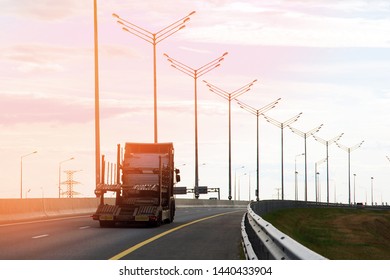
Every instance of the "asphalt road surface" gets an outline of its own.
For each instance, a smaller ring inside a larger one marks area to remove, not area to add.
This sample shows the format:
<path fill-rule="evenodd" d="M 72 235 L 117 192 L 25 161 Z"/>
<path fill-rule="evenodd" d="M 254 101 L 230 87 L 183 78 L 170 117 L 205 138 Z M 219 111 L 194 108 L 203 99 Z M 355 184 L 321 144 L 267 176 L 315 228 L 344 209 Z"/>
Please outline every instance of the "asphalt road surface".
<path fill-rule="evenodd" d="M 92 220 L 90 216 L 69 217 L 42 221 L 37 221 L 0 225 L 0 259 L 5 260 L 97 260 L 120 259 L 157 260 L 165 259 L 170 260 L 234 260 L 240 258 L 240 225 L 245 209 L 221 208 L 180 208 L 176 210 L 175 222 L 158 227 L 143 227 L 127 226 L 112 228 L 100 228 L 98 222 Z"/>

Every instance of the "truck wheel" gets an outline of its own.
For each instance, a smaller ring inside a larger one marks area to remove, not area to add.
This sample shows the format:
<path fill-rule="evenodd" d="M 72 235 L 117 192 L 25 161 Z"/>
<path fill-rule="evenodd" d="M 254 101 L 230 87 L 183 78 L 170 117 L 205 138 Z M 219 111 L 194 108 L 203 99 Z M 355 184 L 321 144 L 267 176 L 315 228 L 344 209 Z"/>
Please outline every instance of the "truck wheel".
<path fill-rule="evenodd" d="M 170 210 L 170 222 L 171 224 L 174 220 L 175 212 L 174 204 L 173 206 Z"/>
<path fill-rule="evenodd" d="M 158 227 L 161 226 L 162 222 L 162 212 L 160 212 L 157 219 L 154 224 L 157 228 Z"/>

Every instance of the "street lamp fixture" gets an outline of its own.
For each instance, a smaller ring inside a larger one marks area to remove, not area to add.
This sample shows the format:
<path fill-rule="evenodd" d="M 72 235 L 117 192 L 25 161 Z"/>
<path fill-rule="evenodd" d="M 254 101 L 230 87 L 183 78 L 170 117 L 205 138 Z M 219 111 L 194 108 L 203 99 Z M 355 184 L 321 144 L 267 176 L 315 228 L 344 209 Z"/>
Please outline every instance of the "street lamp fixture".
<path fill-rule="evenodd" d="M 335 137 L 328 140 L 325 140 L 315 135 L 312 136 L 316 139 L 315 140 L 325 145 L 326 146 L 326 150 L 327 168 L 327 202 L 329 205 L 329 146 L 337 141 L 342 137 L 344 133 L 341 133 L 341 134 Z"/>
<path fill-rule="evenodd" d="M 304 146 L 305 164 L 305 201 L 307 201 L 307 189 L 308 191 L 307 182 L 307 142 L 307 138 L 313 135 L 319 131 L 323 125 L 324 124 L 319 125 L 319 126 L 312 129 L 306 132 L 301 131 L 298 129 L 294 128 L 290 126 L 289 127 L 292 131 L 294 133 L 304 138 Z"/>
<path fill-rule="evenodd" d="M 259 195 L 260 197 L 259 191 L 260 187 L 259 186 L 260 182 L 260 178 L 259 173 L 260 172 L 259 163 L 260 159 L 259 158 L 260 154 L 259 149 L 259 116 L 268 111 L 276 106 L 281 99 L 282 98 L 278 98 L 278 99 L 259 109 L 257 109 L 243 102 L 236 99 L 237 102 L 239 106 L 243 109 L 256 116 L 256 120 L 257 120 L 256 124 L 257 134 L 256 132 L 257 138 L 257 183 L 256 188 L 257 186 L 256 193 L 256 200 L 259 201 Z"/>
<path fill-rule="evenodd" d="M 158 141 L 157 116 L 157 81 L 156 58 L 156 48 L 157 44 L 174 34 L 185 27 L 185 23 L 189 21 L 191 16 L 196 12 L 192 11 L 191 13 L 155 33 L 149 31 L 124 19 L 118 15 L 114 13 L 112 16 L 117 19 L 117 23 L 121 25 L 123 30 L 153 45 L 153 62 L 154 84 L 154 142 L 157 143 Z"/>
<path fill-rule="evenodd" d="M 315 165 L 315 190 L 316 202 L 319 202 L 320 200 L 320 194 L 319 181 L 319 177 L 318 166 L 323 163 L 327 161 L 327 158 L 325 158 L 321 160 L 316 162 Z"/>
<path fill-rule="evenodd" d="M 72 160 L 74 160 L 74 157 L 71 157 L 71 158 L 64 160 L 60 162 L 59 163 L 59 176 L 58 191 L 58 198 L 62 197 L 61 196 L 61 167 L 62 163 Z"/>
<path fill-rule="evenodd" d="M 231 101 L 235 99 L 245 93 L 249 91 L 253 85 L 257 80 L 256 79 L 251 82 L 232 92 L 228 92 L 204 80 L 210 91 L 214 93 L 228 101 L 228 106 L 229 104 L 228 110 L 229 122 L 228 120 L 229 137 L 228 142 L 229 140 L 229 175 L 228 179 L 229 185 L 229 192 L 228 199 L 230 200 L 232 199 L 231 188 Z"/>
<path fill-rule="evenodd" d="M 282 196 L 282 200 L 284 200 L 284 154 L 283 141 L 284 143 L 283 136 L 283 132 L 285 127 L 287 127 L 298 120 L 300 117 L 302 113 L 302 112 L 297 115 L 289 119 L 284 122 L 280 122 L 274 119 L 263 114 L 264 118 L 269 122 L 274 125 L 280 128 L 281 130 L 281 180 Z"/>
<path fill-rule="evenodd" d="M 197 82 L 198 78 L 204 75 L 214 69 L 220 66 L 220 62 L 223 61 L 225 56 L 229 54 L 226 52 L 219 57 L 200 67 L 196 69 L 193 68 L 169 56 L 168 54 L 164 53 L 164 57 L 165 56 L 172 67 L 189 76 L 194 79 L 194 104 L 195 126 L 195 185 L 194 190 L 195 194 L 195 198 L 199 199 L 199 190 L 198 179 L 199 175 L 198 166 L 198 131 L 197 108 Z"/>
<path fill-rule="evenodd" d="M 246 166 L 241 166 L 237 168 L 235 168 L 234 172 L 235 170 L 234 183 L 234 200 L 238 199 L 237 198 L 236 194 L 237 192 L 237 184 L 236 173 L 238 169 L 244 169 L 245 167 Z"/>
<path fill-rule="evenodd" d="M 30 153 L 29 153 L 21 156 L 20 163 L 20 172 L 21 170 L 20 175 L 20 197 L 21 199 L 23 198 L 22 194 L 23 196 L 23 158 L 37 153 L 37 151 L 35 151 Z"/>
<path fill-rule="evenodd" d="M 361 147 L 364 142 L 364 141 L 361 142 L 351 147 L 347 147 L 337 142 L 336 143 L 337 146 L 342 149 L 348 153 L 348 192 L 349 204 L 351 204 L 351 175 L 350 160 L 350 156 L 351 152 Z"/>

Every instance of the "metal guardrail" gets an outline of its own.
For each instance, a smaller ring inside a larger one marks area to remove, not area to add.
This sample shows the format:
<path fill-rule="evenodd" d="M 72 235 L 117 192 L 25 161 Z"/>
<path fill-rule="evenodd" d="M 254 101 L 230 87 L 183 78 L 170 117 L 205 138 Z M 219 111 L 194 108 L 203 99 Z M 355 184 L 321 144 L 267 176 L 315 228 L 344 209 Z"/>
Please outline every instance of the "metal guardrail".
<path fill-rule="evenodd" d="M 241 241 L 243 250 L 247 260 L 258 260 L 258 258 L 256 254 L 253 249 L 253 248 L 249 239 L 249 237 L 246 231 L 245 221 L 247 216 L 247 213 L 245 213 L 242 220 L 241 225 L 241 231 L 242 239 Z"/>
<path fill-rule="evenodd" d="M 250 205 L 248 205 L 247 210 L 245 214 L 241 225 L 242 229 L 242 241 L 245 254 L 247 259 L 290 260 L 325 260 L 326 258 L 322 256 L 302 245 L 277 229 L 271 224 L 263 219 L 253 211 Z"/>

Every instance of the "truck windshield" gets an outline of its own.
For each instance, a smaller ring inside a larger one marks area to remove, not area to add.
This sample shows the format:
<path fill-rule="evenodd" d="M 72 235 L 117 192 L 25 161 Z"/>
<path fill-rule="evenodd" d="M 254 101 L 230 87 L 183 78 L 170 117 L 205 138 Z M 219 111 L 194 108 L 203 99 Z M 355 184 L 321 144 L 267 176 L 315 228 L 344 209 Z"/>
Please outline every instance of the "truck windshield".
<path fill-rule="evenodd" d="M 144 153 L 146 154 L 139 153 L 141 154 L 130 154 L 130 156 L 126 158 L 125 157 L 124 167 L 127 168 L 148 169 L 158 169 L 159 167 L 159 159 L 161 155 L 161 158 L 162 166 L 167 166 L 169 162 L 169 157 L 164 154 L 150 154 Z"/>
<path fill-rule="evenodd" d="M 146 186 L 151 186 L 146 189 L 148 189 L 152 186 L 158 186 L 159 182 L 159 175 L 157 174 L 135 174 L 129 173 L 131 174 L 126 174 L 124 180 L 125 178 L 124 184 L 132 187 L 137 188 L 141 187 L 141 189 Z"/>

